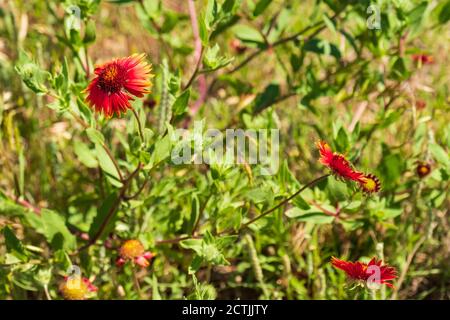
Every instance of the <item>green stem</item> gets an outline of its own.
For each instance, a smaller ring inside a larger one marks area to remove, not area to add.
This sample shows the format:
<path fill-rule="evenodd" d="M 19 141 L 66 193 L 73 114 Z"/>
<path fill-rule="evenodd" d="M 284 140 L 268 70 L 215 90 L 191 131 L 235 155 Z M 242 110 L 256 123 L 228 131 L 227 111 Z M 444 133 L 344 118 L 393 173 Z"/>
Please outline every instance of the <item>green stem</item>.
<path fill-rule="evenodd" d="M 258 216 L 252 219 L 243 225 L 244 228 L 255 222 L 260 219 L 269 214 L 273 212 L 287 203 L 298 195 L 306 189 L 316 184 L 329 176 L 331 174 L 327 174 L 313 180 L 304 186 L 292 195 L 281 202 L 274 207 L 264 212 Z"/>
<path fill-rule="evenodd" d="M 141 287 L 140 288 L 139 280 L 136 273 L 136 267 L 134 263 L 133 262 L 132 266 L 133 282 L 136 290 L 140 299 L 144 298 L 143 297 Z"/>
<path fill-rule="evenodd" d="M 132 111 L 137 122 L 138 126 L 139 135 L 142 143 L 146 142 L 144 140 L 144 138 L 143 131 L 141 123 L 139 119 L 139 117 L 135 109 L 133 108 L 131 108 Z"/>

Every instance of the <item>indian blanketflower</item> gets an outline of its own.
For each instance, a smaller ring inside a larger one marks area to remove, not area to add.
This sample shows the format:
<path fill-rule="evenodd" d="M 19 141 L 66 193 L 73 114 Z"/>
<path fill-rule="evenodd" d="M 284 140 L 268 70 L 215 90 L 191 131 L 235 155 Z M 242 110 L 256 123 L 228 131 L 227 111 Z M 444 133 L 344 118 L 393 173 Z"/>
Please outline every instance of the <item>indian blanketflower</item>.
<path fill-rule="evenodd" d="M 376 258 L 372 258 L 368 264 L 358 261 L 354 262 L 341 260 L 334 257 L 331 257 L 331 262 L 334 267 L 344 271 L 347 275 L 350 280 L 354 281 L 358 285 L 366 286 L 369 282 L 374 283 L 380 285 L 385 285 L 389 287 L 393 288 L 392 281 L 396 279 L 397 277 L 396 269 L 387 265 L 383 265 L 381 260 L 377 260 Z"/>
<path fill-rule="evenodd" d="M 145 61 L 145 54 L 136 54 L 128 57 L 113 60 L 95 68 L 96 77 L 92 80 L 85 91 L 87 94 L 86 100 L 90 106 L 94 108 L 95 111 L 103 113 L 106 117 L 110 118 L 115 114 L 120 117 L 122 113 L 126 113 L 131 107 L 130 101 L 134 100 L 132 96 L 141 97 L 149 93 L 152 85 L 151 79 L 153 76 L 151 72 L 153 67 Z"/>
<path fill-rule="evenodd" d="M 149 266 L 151 261 L 155 256 L 155 254 L 148 251 L 146 252 L 143 245 L 140 241 L 135 239 L 131 239 L 124 242 L 119 250 L 119 256 L 116 261 L 116 266 L 123 266 L 127 261 L 131 261 L 136 264 L 144 268 Z"/>
<path fill-rule="evenodd" d="M 63 282 L 60 285 L 59 289 L 64 299 L 69 300 L 85 300 L 91 292 L 95 292 L 99 289 L 95 286 L 86 278 L 78 276 L 73 277 L 65 277 Z"/>
<path fill-rule="evenodd" d="M 320 162 L 324 165 L 328 167 L 336 176 L 342 178 L 346 180 L 359 181 L 363 177 L 363 173 L 354 170 L 350 162 L 342 155 L 338 153 L 332 151 L 331 147 L 327 143 L 323 141 L 318 141 L 316 144 L 319 150 L 320 154 Z"/>
<path fill-rule="evenodd" d="M 318 148 L 320 153 L 320 157 L 319 161 L 330 169 L 335 176 L 344 180 L 348 180 L 352 181 L 357 182 L 360 187 L 364 193 L 369 194 L 378 192 L 381 188 L 381 184 L 379 180 L 375 175 L 371 174 L 365 174 L 359 171 L 355 170 L 349 160 L 346 159 L 344 155 L 334 152 L 331 148 L 325 141 L 319 141 L 315 144 Z"/>

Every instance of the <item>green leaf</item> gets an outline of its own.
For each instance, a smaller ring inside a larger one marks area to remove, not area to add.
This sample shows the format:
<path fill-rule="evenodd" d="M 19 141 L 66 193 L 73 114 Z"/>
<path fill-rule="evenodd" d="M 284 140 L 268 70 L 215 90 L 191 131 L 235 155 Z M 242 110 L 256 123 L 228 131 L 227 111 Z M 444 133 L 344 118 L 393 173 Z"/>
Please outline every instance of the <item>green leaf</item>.
<path fill-rule="evenodd" d="M 102 226 L 102 224 L 106 219 L 110 215 L 108 223 L 106 227 L 105 226 L 102 235 L 103 237 L 108 235 L 113 228 L 114 227 L 117 210 L 116 209 L 112 216 L 111 210 L 115 209 L 118 199 L 118 194 L 114 192 L 109 194 L 100 207 L 97 211 L 97 213 L 90 226 L 89 233 L 90 238 L 94 237 L 99 231 Z"/>
<path fill-rule="evenodd" d="M 60 249 L 71 250 L 76 248 L 76 239 L 74 235 L 70 232 L 65 223 L 65 219 L 54 211 L 43 209 L 41 213 L 42 231 L 47 240 L 52 246 L 55 249 Z"/>
<path fill-rule="evenodd" d="M 410 74 L 407 69 L 403 58 L 401 57 L 397 57 L 394 61 L 394 63 L 391 69 L 391 71 L 393 78 L 400 80 L 406 79 L 409 75 Z"/>
<path fill-rule="evenodd" d="M 424 14 L 427 8 L 428 4 L 427 2 L 422 2 L 409 12 L 407 16 L 410 23 L 410 28 L 414 30 L 419 28 L 424 18 Z"/>
<path fill-rule="evenodd" d="M 101 132 L 94 128 L 91 127 L 86 129 L 86 133 L 91 142 L 92 142 L 95 144 L 104 144 L 105 142 L 105 140 L 103 135 Z"/>
<path fill-rule="evenodd" d="M 440 163 L 445 166 L 448 167 L 449 165 L 449 154 L 439 145 L 435 143 L 430 143 L 429 146 L 430 151 L 435 159 Z"/>
<path fill-rule="evenodd" d="M 306 222 L 310 222 L 314 224 L 328 224 L 333 222 L 335 218 L 336 217 L 320 212 L 306 212 L 296 207 L 293 207 L 286 212 L 285 215 L 290 218 L 294 218 L 298 221 Z"/>
<path fill-rule="evenodd" d="M 7 226 L 5 226 L 2 231 L 3 231 L 3 235 L 5 239 L 5 243 L 7 252 L 11 254 L 15 257 L 24 262 L 28 260 L 28 255 L 26 251 L 26 250 L 21 242 L 15 235 L 11 229 Z"/>
<path fill-rule="evenodd" d="M 297 207 L 303 210 L 309 210 L 311 208 L 309 204 L 305 201 L 301 195 L 297 195 L 292 201 L 293 204 Z"/>
<path fill-rule="evenodd" d="M 75 141 L 74 146 L 74 151 L 77 156 L 77 157 L 81 163 L 83 163 L 86 167 L 90 168 L 94 168 L 98 167 L 98 162 L 95 154 L 95 150 L 91 150 L 87 145 L 79 141 Z"/>
<path fill-rule="evenodd" d="M 191 211 L 189 225 L 190 232 L 191 234 L 194 230 L 193 229 L 196 224 L 198 219 L 199 219 L 200 213 L 200 205 L 198 197 L 196 194 L 192 195 L 191 206 Z"/>
<path fill-rule="evenodd" d="M 255 102 L 253 108 L 253 113 L 256 114 L 271 106 L 276 100 L 280 95 L 280 88 L 279 84 L 273 83 L 267 86 L 262 93 L 258 94 L 259 95 L 255 98 Z"/>
<path fill-rule="evenodd" d="M 172 107 L 173 113 L 175 116 L 184 114 L 187 110 L 190 96 L 190 90 L 186 90 L 177 97 Z"/>
<path fill-rule="evenodd" d="M 230 63 L 234 59 L 233 57 L 229 58 L 224 56 L 220 56 L 219 54 L 220 48 L 218 44 L 216 44 L 212 47 L 208 48 L 203 58 L 203 62 L 206 67 L 204 71 L 205 72 L 209 72 L 217 70 L 224 67 Z"/>
<path fill-rule="evenodd" d="M 254 188 L 249 190 L 245 192 L 244 196 L 256 204 L 266 202 L 270 202 L 270 200 L 273 200 L 274 195 L 270 188 L 258 187 L 259 188 Z"/>
<path fill-rule="evenodd" d="M 233 32 L 234 32 L 236 37 L 245 42 L 251 42 L 263 44 L 265 43 L 264 39 L 260 32 L 254 28 L 250 26 L 242 24 L 238 24 L 232 28 Z"/>
<path fill-rule="evenodd" d="M 448 22 L 450 19 L 450 1 L 447 1 L 447 2 L 440 4 L 438 8 L 438 20 L 440 24 L 444 24 Z"/>
<path fill-rule="evenodd" d="M 225 13 L 231 13 L 236 3 L 236 0 L 225 0 L 221 8 Z"/>
<path fill-rule="evenodd" d="M 385 208 L 381 210 L 380 210 L 382 215 L 384 219 L 387 219 L 394 218 L 402 214 L 403 211 L 400 207 L 399 209 L 395 208 Z"/>
<path fill-rule="evenodd" d="M 40 285 L 44 287 L 48 285 L 50 281 L 52 276 L 52 272 L 53 268 L 51 267 L 47 268 L 40 268 L 35 277 L 36 281 L 38 281 Z"/>
<path fill-rule="evenodd" d="M 255 8 L 253 12 L 253 16 L 258 16 L 264 12 L 270 4 L 271 4 L 272 0 L 259 0 L 255 7 Z"/>
<path fill-rule="evenodd" d="M 348 150 L 350 142 L 346 131 L 344 127 L 341 127 L 338 131 L 337 136 L 336 134 L 335 141 L 336 147 L 338 152 L 344 153 Z"/>
<path fill-rule="evenodd" d="M 95 42 L 96 38 L 96 28 L 95 23 L 93 20 L 89 20 L 87 24 L 86 25 L 84 37 L 83 41 L 85 44 L 89 44 Z"/>
<path fill-rule="evenodd" d="M 48 92 L 45 82 L 50 78 L 50 74 L 42 69 L 33 61 L 32 61 L 24 51 L 20 51 L 19 60 L 15 67 L 15 69 L 22 79 L 26 86 L 34 92 L 38 94 L 42 94 Z"/>
<path fill-rule="evenodd" d="M 198 22 L 199 26 L 199 36 L 204 47 L 205 47 L 208 45 L 209 39 L 209 35 L 205 20 L 205 17 L 202 15 L 199 20 Z"/>
<path fill-rule="evenodd" d="M 170 157 L 171 148 L 172 146 L 170 138 L 170 135 L 166 135 L 155 143 L 155 148 L 153 153 L 152 154 L 152 159 L 151 163 L 156 164 L 157 164 L 166 160 Z"/>
<path fill-rule="evenodd" d="M 180 246 L 183 248 L 188 249 L 190 249 L 194 251 L 198 254 L 201 254 L 202 246 L 202 242 L 204 242 L 200 239 L 188 239 L 180 242 Z"/>
<path fill-rule="evenodd" d="M 308 41 L 304 44 L 303 49 L 306 51 L 312 52 L 325 55 L 330 55 L 339 60 L 342 56 L 340 51 L 337 46 L 325 40 L 322 40 L 315 38 Z"/>
<path fill-rule="evenodd" d="M 332 31 L 332 32 L 335 36 L 337 31 L 336 29 L 335 22 L 330 19 L 325 13 L 322 18 L 325 24 L 330 31 Z"/>
<path fill-rule="evenodd" d="M 200 268 L 203 261 L 203 258 L 199 256 L 195 256 L 190 265 L 188 271 L 189 274 L 195 274 Z"/>
<path fill-rule="evenodd" d="M 102 146 L 96 143 L 95 148 L 98 162 L 101 168 L 106 174 L 106 176 L 108 180 L 113 186 L 117 187 L 121 187 L 122 183 L 118 172 L 114 163 L 111 159 L 108 154 Z"/>
<path fill-rule="evenodd" d="M 208 0 L 206 8 L 205 18 L 205 22 L 208 27 L 211 27 L 214 23 L 216 20 L 218 16 L 218 7 L 217 0 Z"/>

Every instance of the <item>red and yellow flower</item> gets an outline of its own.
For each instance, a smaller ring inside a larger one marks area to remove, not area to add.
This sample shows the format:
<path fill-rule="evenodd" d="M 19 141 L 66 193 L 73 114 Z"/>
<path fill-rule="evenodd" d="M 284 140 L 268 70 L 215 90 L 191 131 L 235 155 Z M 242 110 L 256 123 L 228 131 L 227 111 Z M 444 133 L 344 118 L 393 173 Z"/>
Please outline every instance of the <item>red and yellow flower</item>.
<path fill-rule="evenodd" d="M 140 241 L 135 239 L 131 239 L 124 242 L 119 250 L 119 256 L 116 262 L 116 266 L 123 266 L 127 261 L 131 261 L 136 264 L 144 268 L 149 267 L 151 260 L 155 257 L 154 253 L 148 251 L 146 252 L 143 245 Z"/>
<path fill-rule="evenodd" d="M 88 298 L 89 293 L 95 292 L 99 289 L 95 286 L 86 278 L 78 276 L 73 277 L 65 277 L 63 282 L 60 285 L 59 289 L 64 299 L 69 300 L 84 300 Z"/>
<path fill-rule="evenodd" d="M 130 101 L 134 100 L 133 96 L 140 98 L 149 93 L 152 85 L 151 78 L 153 77 L 151 64 L 145 62 L 145 54 L 137 54 L 127 57 L 113 60 L 95 68 L 96 77 L 92 80 L 85 91 L 87 94 L 86 100 L 90 106 L 94 108 L 95 111 L 103 113 L 106 117 L 110 118 L 115 114 L 120 117 L 122 113 L 126 113 L 131 107 Z"/>
<path fill-rule="evenodd" d="M 368 264 L 357 261 L 357 262 L 346 261 L 342 260 L 332 257 L 331 260 L 332 265 L 336 268 L 344 271 L 347 275 L 349 279 L 355 282 L 360 285 L 367 285 L 369 281 L 371 281 L 379 285 L 385 285 L 389 287 L 393 288 L 392 281 L 397 278 L 397 273 L 395 268 L 387 265 L 383 265 L 381 260 L 377 260 L 376 258 L 372 258 Z"/>
<path fill-rule="evenodd" d="M 350 180 L 359 182 L 363 177 L 363 173 L 354 170 L 350 162 L 342 155 L 338 153 L 332 151 L 331 147 L 327 143 L 323 141 L 318 141 L 316 144 L 319 150 L 320 154 L 320 162 L 324 165 L 328 167 L 336 176 L 342 178 L 346 180 Z"/>

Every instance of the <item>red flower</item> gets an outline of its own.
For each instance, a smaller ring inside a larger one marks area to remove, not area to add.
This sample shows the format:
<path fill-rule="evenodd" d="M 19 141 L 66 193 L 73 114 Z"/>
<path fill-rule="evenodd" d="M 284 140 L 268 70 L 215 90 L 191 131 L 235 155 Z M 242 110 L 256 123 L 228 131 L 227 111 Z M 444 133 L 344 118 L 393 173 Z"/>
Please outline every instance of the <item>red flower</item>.
<path fill-rule="evenodd" d="M 96 67 L 95 70 L 96 77 L 92 80 L 85 91 L 88 93 L 86 100 L 91 107 L 94 107 L 97 112 L 103 112 L 108 119 L 115 114 L 120 117 L 121 113 L 124 113 L 131 108 L 130 100 L 134 100 L 132 96 L 141 97 L 150 92 L 149 88 L 153 85 L 150 80 L 153 75 L 151 74 L 152 66 L 144 61 L 146 54 L 134 55 L 128 57 L 117 59 Z"/>
<path fill-rule="evenodd" d="M 360 182 L 359 181 L 363 178 L 364 174 L 353 169 L 350 163 L 343 155 L 333 152 L 329 145 L 323 141 L 318 141 L 316 144 L 319 149 L 320 155 L 320 162 L 331 169 L 335 175 L 341 178 Z"/>
<path fill-rule="evenodd" d="M 413 54 L 412 57 L 413 61 L 417 62 L 418 64 L 419 62 L 422 64 L 432 64 L 434 61 L 433 56 L 425 54 Z"/>
<path fill-rule="evenodd" d="M 361 284 L 370 282 L 375 283 L 379 285 L 383 284 L 389 287 L 393 288 L 393 284 L 390 282 L 397 278 L 396 272 L 395 268 L 391 267 L 387 265 L 382 265 L 382 261 L 375 258 L 372 258 L 368 264 L 357 261 L 358 262 L 351 262 L 342 260 L 332 257 L 331 262 L 333 266 L 341 270 L 345 271 L 347 275 L 350 279 L 361 283 Z"/>

